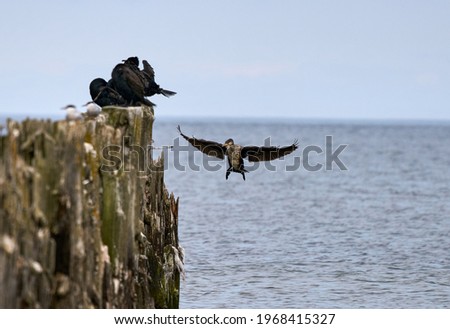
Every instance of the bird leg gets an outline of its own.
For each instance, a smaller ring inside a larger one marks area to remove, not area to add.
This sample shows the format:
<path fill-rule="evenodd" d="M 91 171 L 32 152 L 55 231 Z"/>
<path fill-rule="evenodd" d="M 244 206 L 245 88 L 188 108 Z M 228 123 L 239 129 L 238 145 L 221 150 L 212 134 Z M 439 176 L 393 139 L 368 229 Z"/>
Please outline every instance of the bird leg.
<path fill-rule="evenodd" d="M 226 180 L 227 180 L 232 170 L 232 167 L 229 167 L 226 172 Z"/>

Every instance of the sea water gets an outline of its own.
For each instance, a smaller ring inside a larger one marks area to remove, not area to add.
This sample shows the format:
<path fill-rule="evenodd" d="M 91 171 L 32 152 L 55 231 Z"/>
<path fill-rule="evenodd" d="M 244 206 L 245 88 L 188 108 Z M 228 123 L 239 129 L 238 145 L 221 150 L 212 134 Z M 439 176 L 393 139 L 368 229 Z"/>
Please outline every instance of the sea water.
<path fill-rule="evenodd" d="M 181 283 L 181 308 L 450 308 L 450 132 L 449 123 L 389 122 L 374 123 L 352 122 L 329 122 L 225 120 L 155 120 L 153 137 L 157 146 L 177 145 L 173 149 L 165 151 L 166 163 L 165 181 L 168 189 L 180 197 L 179 216 L 179 238 L 185 252 L 186 280 Z M 299 149 L 281 160 L 272 161 L 273 168 L 260 164 L 258 168 L 245 161 L 251 170 L 245 182 L 240 174 L 233 173 L 225 180 L 226 161 L 211 159 L 193 148 L 186 148 L 187 140 L 178 139 L 177 124 L 186 135 L 223 143 L 229 136 L 242 145 L 264 145 L 269 137 L 272 145 L 288 145 L 299 138 Z M 327 150 L 331 155 L 341 144 L 346 146 L 337 156 L 344 168 L 333 161 L 327 171 Z"/>

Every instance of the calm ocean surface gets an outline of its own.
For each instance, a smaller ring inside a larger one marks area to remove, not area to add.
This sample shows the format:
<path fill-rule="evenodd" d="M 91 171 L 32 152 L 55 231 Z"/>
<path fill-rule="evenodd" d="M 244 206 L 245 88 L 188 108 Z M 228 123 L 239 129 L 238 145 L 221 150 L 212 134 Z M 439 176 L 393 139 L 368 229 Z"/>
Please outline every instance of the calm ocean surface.
<path fill-rule="evenodd" d="M 199 153 L 177 148 L 167 154 L 166 186 L 180 198 L 179 229 L 180 242 L 185 249 L 186 279 L 181 288 L 181 308 L 450 308 L 450 150 L 450 124 L 436 124 L 392 123 L 388 124 L 287 122 L 213 121 L 166 120 L 155 120 L 154 135 L 155 145 L 172 145 L 177 135 L 176 125 L 180 124 L 184 134 L 222 142 L 231 137 L 239 144 L 263 145 L 269 135 L 273 145 L 288 145 L 297 137 L 300 143 L 299 148 L 294 154 L 272 162 L 277 171 L 270 171 L 262 165 L 248 174 L 245 182 L 239 174 L 232 173 L 225 181 L 225 162 L 210 162 L 205 165 L 222 165 L 220 170 L 212 172 L 203 168 L 203 161 L 208 158 Z M 326 136 L 333 136 L 333 152 L 341 143 L 349 146 L 338 156 L 348 170 L 342 171 L 333 163 L 333 170 L 308 171 L 302 166 L 293 171 L 285 171 L 294 165 L 294 156 L 302 156 L 303 149 L 310 144 L 320 147 L 324 153 L 309 157 L 309 164 L 325 163 Z M 180 169 L 189 165 L 189 160 L 203 169 Z M 185 140 L 179 140 L 182 146 L 188 145 Z"/>

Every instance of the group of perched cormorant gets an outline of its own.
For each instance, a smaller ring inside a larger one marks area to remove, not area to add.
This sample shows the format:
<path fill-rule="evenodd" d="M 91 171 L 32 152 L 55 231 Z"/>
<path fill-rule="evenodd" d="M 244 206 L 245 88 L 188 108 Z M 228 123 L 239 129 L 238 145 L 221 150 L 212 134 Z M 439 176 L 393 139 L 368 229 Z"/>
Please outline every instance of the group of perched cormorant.
<path fill-rule="evenodd" d="M 138 57 L 130 57 L 116 65 L 112 71 L 111 78 L 108 82 L 102 78 L 96 78 L 90 82 L 89 89 L 92 101 L 102 107 L 111 105 L 122 106 L 137 106 L 142 105 L 153 106 L 155 105 L 146 98 L 156 94 L 160 94 L 169 97 L 177 94 L 175 92 L 161 88 L 155 81 L 155 72 L 151 65 L 145 60 L 142 61 L 143 65 L 143 70 L 139 68 L 139 61 Z"/>
<path fill-rule="evenodd" d="M 146 98 L 157 94 L 161 94 L 167 97 L 175 95 L 175 92 L 161 88 L 155 81 L 155 72 L 151 65 L 145 60 L 142 61 L 143 65 L 143 70 L 139 68 L 140 63 L 138 57 L 130 57 L 116 65 L 112 71 L 109 82 L 102 78 L 96 78 L 92 80 L 89 86 L 89 90 L 92 100 L 86 104 L 86 117 L 94 117 L 100 113 L 103 106 L 139 106 L 141 105 L 156 106 Z M 66 119 L 70 121 L 82 120 L 83 116 L 74 105 L 70 104 L 61 109 L 66 110 Z"/>

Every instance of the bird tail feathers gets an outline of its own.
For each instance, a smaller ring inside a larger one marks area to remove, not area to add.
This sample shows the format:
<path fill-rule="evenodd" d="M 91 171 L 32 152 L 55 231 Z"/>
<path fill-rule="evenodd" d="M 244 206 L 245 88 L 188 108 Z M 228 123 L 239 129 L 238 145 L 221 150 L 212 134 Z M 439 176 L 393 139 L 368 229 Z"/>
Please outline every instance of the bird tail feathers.
<path fill-rule="evenodd" d="M 160 91 L 160 93 L 166 97 L 170 97 L 176 94 L 177 93 L 169 90 L 166 90 L 161 88 Z"/>

